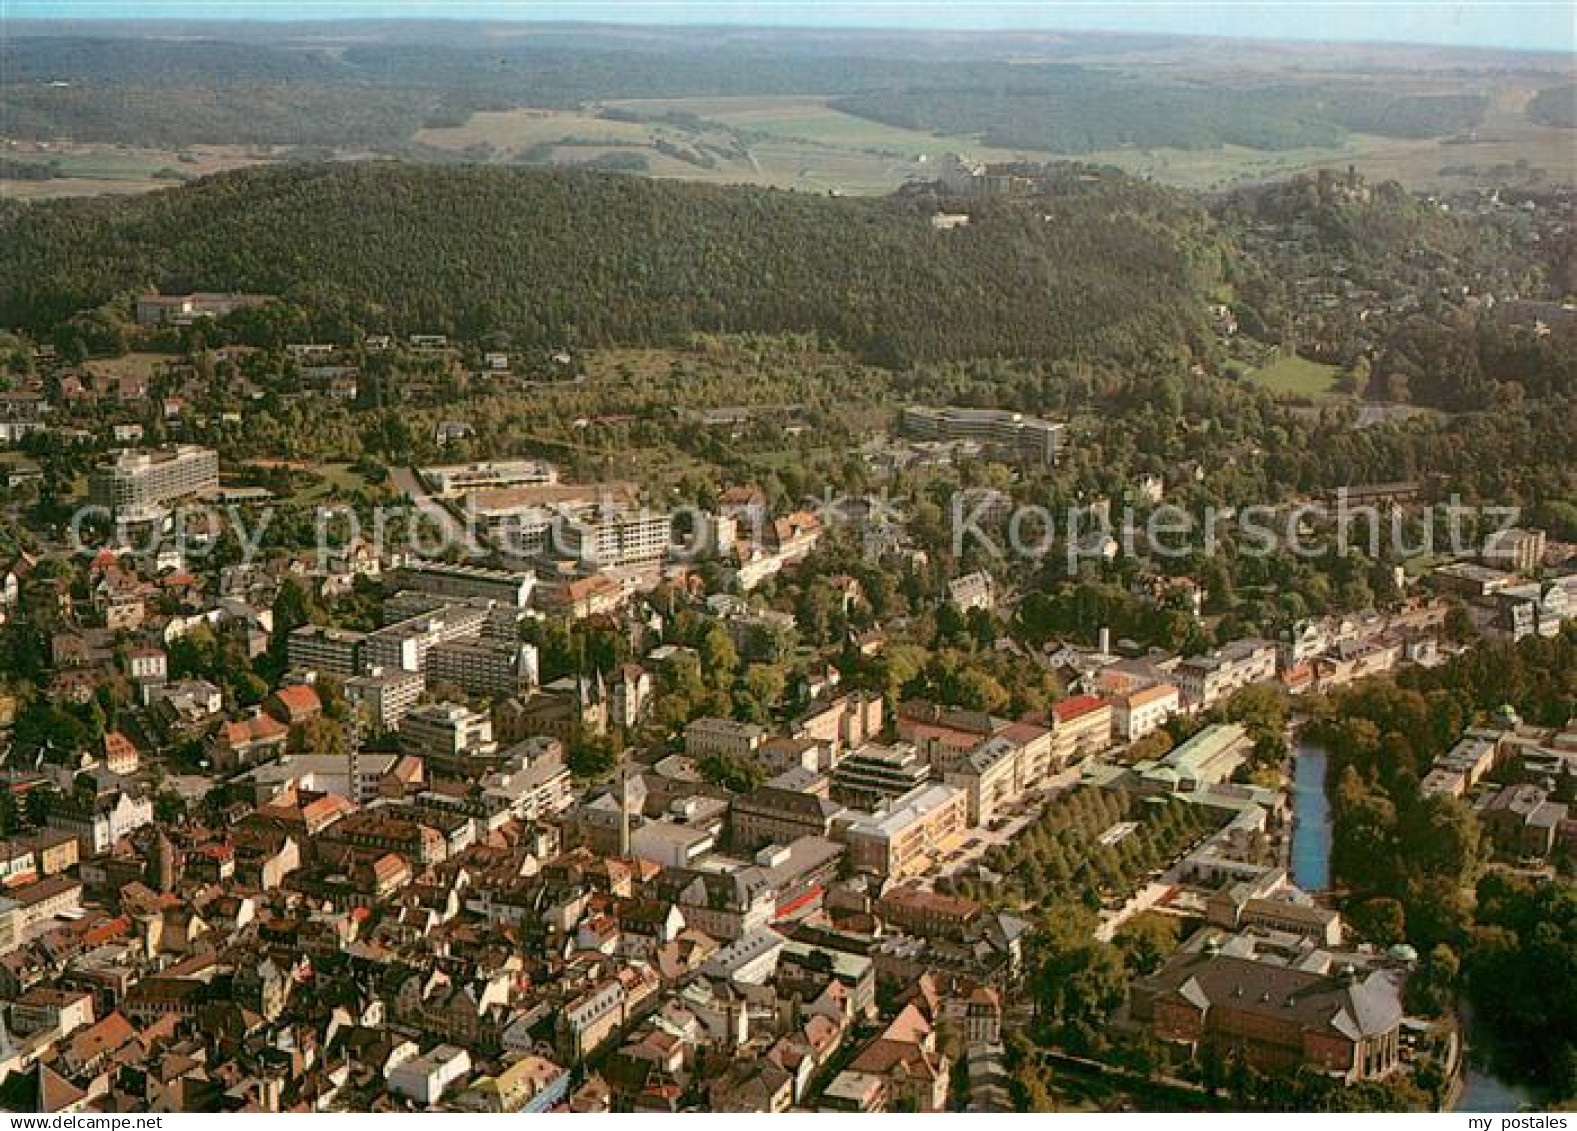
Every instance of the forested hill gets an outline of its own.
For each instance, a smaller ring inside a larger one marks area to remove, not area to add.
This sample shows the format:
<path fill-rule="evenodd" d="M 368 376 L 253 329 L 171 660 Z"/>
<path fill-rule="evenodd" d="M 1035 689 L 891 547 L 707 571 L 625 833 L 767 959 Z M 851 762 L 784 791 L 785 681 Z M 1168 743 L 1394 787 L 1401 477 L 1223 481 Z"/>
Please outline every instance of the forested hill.
<path fill-rule="evenodd" d="M 989 356 L 1099 358 L 1130 363 L 1179 353 L 1204 338 L 1202 312 L 1222 259 L 1211 221 L 1188 197 L 1113 174 L 1071 169 L 1060 186 L 1032 206 L 974 204 L 968 227 L 938 232 L 930 222 L 938 204 L 921 196 L 855 200 L 584 173 L 372 163 L 250 169 L 135 198 L 4 205 L 0 217 L 0 320 L 39 333 L 73 313 L 109 303 L 124 311 L 139 290 L 248 290 L 284 294 L 315 314 L 314 331 L 329 337 L 348 328 L 474 336 L 504 330 L 523 342 L 656 344 L 695 331 L 818 331 L 876 360 L 891 363 Z"/>

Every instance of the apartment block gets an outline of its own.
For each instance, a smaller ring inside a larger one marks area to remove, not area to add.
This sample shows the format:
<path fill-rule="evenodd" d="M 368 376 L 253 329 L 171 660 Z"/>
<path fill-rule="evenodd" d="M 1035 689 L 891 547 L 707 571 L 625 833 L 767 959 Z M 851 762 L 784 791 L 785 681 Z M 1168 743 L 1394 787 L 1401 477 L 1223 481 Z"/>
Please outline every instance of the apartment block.
<path fill-rule="evenodd" d="M 167 505 L 186 499 L 215 494 L 219 488 L 219 468 L 217 452 L 194 445 L 173 445 L 148 451 L 122 451 L 112 460 L 94 471 L 89 483 L 90 502 L 109 509 L 118 516 L 141 517 L 156 513 Z"/>

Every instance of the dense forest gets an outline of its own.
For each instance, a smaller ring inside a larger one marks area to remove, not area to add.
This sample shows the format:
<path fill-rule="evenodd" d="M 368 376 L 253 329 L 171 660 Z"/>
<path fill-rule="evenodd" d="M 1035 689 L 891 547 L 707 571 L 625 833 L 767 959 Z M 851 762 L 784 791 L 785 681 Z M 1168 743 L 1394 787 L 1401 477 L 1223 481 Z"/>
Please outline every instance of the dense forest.
<path fill-rule="evenodd" d="M 318 333 L 384 330 L 479 335 L 503 330 L 522 342 L 586 345 L 672 342 L 695 330 L 814 331 L 882 363 L 989 356 L 1094 357 L 1134 363 L 1170 357 L 1205 339 L 1202 313 L 1221 258 L 1209 219 L 1189 198 L 1112 174 L 1075 175 L 1032 210 L 1005 204 L 977 208 L 968 229 L 939 233 L 929 222 L 936 203 L 920 199 L 854 200 L 578 173 L 482 168 L 444 169 L 380 164 L 255 168 L 128 200 L 61 201 L 0 212 L 0 309 L 8 325 L 42 333 L 80 309 L 128 301 L 139 290 L 246 290 L 282 294 L 314 313 Z"/>
<path fill-rule="evenodd" d="M 175 146 L 201 143 L 371 146 L 385 151 L 404 148 L 421 125 L 461 123 L 473 110 L 515 107 L 572 108 L 612 99 L 833 94 L 841 110 L 887 123 L 925 131 L 980 136 L 990 144 L 1075 154 L 1124 146 L 1206 148 L 1230 144 L 1265 150 L 1334 144 L 1352 130 L 1408 138 L 1441 136 L 1476 125 L 1486 102 L 1480 95 L 1406 95 L 1371 87 L 1285 82 L 1238 90 L 1153 80 L 1095 67 L 978 58 L 950 59 L 925 51 L 856 54 L 865 44 L 815 52 L 770 49 L 758 42 L 723 49 L 691 43 L 634 49 L 606 40 L 543 43 L 365 42 L 332 51 L 316 45 L 42 36 L 12 38 L 0 44 L 0 115 L 10 136 Z"/>
<path fill-rule="evenodd" d="M 1212 88 L 1061 67 L 1027 73 L 1006 84 L 998 75 L 989 86 L 962 84 L 875 91 L 841 98 L 833 104 L 840 110 L 899 127 L 940 133 L 978 135 L 986 144 L 1079 154 L 1125 147 L 1213 148 L 1229 144 L 1266 151 L 1336 144 L 1350 131 L 1409 138 L 1438 136 L 1474 126 L 1487 104 L 1480 95 L 1410 96 L 1369 88 L 1275 85 L 1246 89 Z"/>

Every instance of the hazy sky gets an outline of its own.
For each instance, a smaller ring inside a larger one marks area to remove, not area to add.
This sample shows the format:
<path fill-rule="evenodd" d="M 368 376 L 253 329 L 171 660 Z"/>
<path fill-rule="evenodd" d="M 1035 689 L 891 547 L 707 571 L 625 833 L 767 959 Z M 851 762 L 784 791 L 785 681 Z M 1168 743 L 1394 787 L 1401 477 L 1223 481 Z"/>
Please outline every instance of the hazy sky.
<path fill-rule="evenodd" d="M 1173 0 L 805 0 L 483 0 L 442 3 L 435 0 L 0 0 L 0 14 L 15 17 L 268 18 L 272 19 L 428 17 L 591 21 L 621 23 L 726 23 L 776 26 L 974 29 L 1054 29 L 1178 33 L 1275 38 L 1410 42 L 1577 52 L 1577 4 L 1570 0 L 1322 0 L 1216 0 L 1207 4 Z"/>

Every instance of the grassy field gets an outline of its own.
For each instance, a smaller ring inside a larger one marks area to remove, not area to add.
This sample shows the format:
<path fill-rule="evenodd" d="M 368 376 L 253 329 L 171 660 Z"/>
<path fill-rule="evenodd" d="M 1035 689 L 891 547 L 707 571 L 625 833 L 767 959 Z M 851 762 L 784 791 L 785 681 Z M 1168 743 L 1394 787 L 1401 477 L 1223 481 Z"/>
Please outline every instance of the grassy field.
<path fill-rule="evenodd" d="M 93 359 L 84 363 L 83 370 L 96 375 L 116 375 L 139 376 L 145 379 L 151 379 L 167 364 L 180 362 L 181 358 L 177 355 L 142 352 L 133 352 L 114 359 Z"/>
<path fill-rule="evenodd" d="M 333 501 L 340 501 L 363 489 L 378 491 L 349 463 L 324 463 L 310 466 L 309 470 L 316 478 L 314 482 L 305 485 L 286 501 L 295 506 L 304 506 Z"/>
<path fill-rule="evenodd" d="M 200 146 L 178 151 L 107 145 L 77 145 L 56 142 L 47 146 L 15 143 L 6 147 L 5 155 L 11 159 L 57 163 L 62 176 L 42 181 L 0 179 L 0 198 L 31 199 L 135 193 L 173 187 L 183 178 L 193 178 L 270 159 L 270 153 L 238 146 Z M 159 176 L 165 170 L 181 175 Z"/>
<path fill-rule="evenodd" d="M 1338 366 L 1318 363 L 1293 355 L 1283 357 L 1269 365 L 1250 373 L 1247 378 L 1278 394 L 1315 398 L 1334 396 L 1333 385 L 1338 372 Z"/>
<path fill-rule="evenodd" d="M 1491 89 L 1492 103 L 1481 128 L 1461 138 L 1416 140 L 1352 134 L 1335 146 L 1266 151 L 1231 146 L 1205 150 L 1124 148 L 1079 155 L 992 148 L 969 136 L 941 136 L 889 126 L 834 110 L 823 97 L 691 98 L 612 102 L 611 106 L 653 117 L 671 113 L 694 115 L 705 124 L 693 130 L 670 122 L 613 122 L 586 112 L 519 110 L 477 114 L 461 128 L 422 131 L 419 141 L 455 151 L 485 141 L 507 159 L 534 144 L 555 144 L 555 162 L 579 162 L 599 152 L 562 144 L 567 140 L 607 140 L 644 147 L 652 175 L 719 182 L 745 182 L 816 191 L 879 193 L 928 174 L 928 165 L 953 150 L 987 161 L 1045 160 L 1071 156 L 1190 189 L 1214 190 L 1351 164 L 1373 179 L 1397 179 L 1414 187 L 1433 189 L 1519 181 L 1532 176 L 1577 181 L 1577 150 L 1571 133 L 1528 121 L 1523 110 L 1539 84 L 1510 77 Z M 720 161 L 715 168 L 701 168 L 656 152 L 658 141 L 745 150 L 746 157 Z M 1450 87 L 1437 80 L 1414 80 L 1421 93 Z"/>

